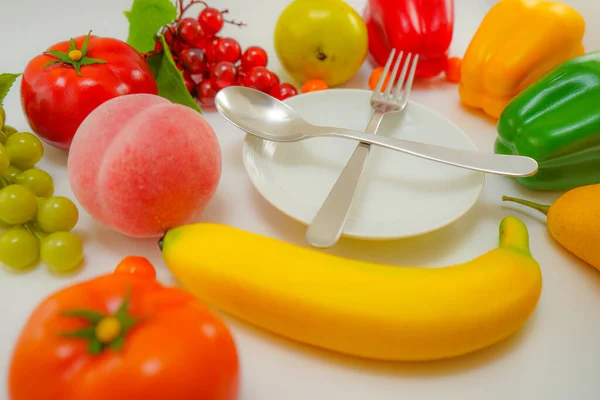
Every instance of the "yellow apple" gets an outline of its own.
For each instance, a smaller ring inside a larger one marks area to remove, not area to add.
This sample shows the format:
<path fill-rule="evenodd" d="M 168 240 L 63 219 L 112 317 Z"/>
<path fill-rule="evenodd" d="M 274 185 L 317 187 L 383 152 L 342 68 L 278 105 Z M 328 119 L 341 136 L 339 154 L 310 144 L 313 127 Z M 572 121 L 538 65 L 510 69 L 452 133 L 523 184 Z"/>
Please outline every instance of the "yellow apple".
<path fill-rule="evenodd" d="M 368 36 L 365 24 L 360 15 L 350 6 L 342 0 L 295 0 L 287 6 L 278 19 L 274 34 L 274 44 L 276 53 L 283 66 L 290 75 L 302 84 L 310 79 L 323 79 L 330 87 L 339 85 L 349 80 L 358 72 L 368 53 Z"/>

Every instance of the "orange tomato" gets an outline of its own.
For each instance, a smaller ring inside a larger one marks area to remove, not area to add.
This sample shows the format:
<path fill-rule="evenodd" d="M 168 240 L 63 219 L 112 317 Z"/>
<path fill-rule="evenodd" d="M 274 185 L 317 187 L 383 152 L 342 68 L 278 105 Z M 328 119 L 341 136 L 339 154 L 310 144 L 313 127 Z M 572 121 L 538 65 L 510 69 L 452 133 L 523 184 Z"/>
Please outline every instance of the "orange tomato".
<path fill-rule="evenodd" d="M 154 279 L 156 278 L 156 272 L 153 266 L 146 258 L 137 256 L 127 256 L 118 264 L 115 270 L 115 273 L 135 274 L 139 276 L 143 276 Z"/>
<path fill-rule="evenodd" d="M 382 73 L 383 73 L 384 68 L 385 67 L 381 66 L 380 67 L 376 67 L 372 72 L 369 79 L 369 86 L 371 90 L 375 90 L 375 89 L 380 78 Z M 390 75 L 388 71 L 388 74 L 385 79 L 381 91 L 385 90 L 389 82 Z"/>
<path fill-rule="evenodd" d="M 146 400 L 187 399 L 233 400 L 237 398 L 239 379 L 239 364 L 235 343 L 226 325 L 188 292 L 178 288 L 164 286 L 148 275 L 147 271 L 138 274 L 135 267 L 128 275 L 121 264 L 119 273 L 110 274 L 68 287 L 49 296 L 31 314 L 17 342 L 11 359 L 8 382 L 10 400 L 123 400 L 142 399 Z"/>
<path fill-rule="evenodd" d="M 305 82 L 302 87 L 302 92 L 305 93 L 322 90 L 324 90 L 328 89 L 328 85 L 325 81 L 318 79 L 312 79 Z"/>
<path fill-rule="evenodd" d="M 460 82 L 460 77 L 461 77 L 460 73 L 462 60 L 457 57 L 452 57 L 448 59 L 448 60 L 445 72 L 446 79 L 451 82 L 456 83 Z"/>

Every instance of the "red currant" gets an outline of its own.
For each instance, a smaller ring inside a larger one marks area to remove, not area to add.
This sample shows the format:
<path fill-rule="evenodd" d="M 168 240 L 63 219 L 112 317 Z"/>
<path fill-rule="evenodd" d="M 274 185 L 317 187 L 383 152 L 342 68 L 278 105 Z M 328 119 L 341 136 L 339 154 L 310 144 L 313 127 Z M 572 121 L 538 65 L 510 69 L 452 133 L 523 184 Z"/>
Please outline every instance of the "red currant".
<path fill-rule="evenodd" d="M 197 97 L 201 104 L 210 106 L 214 105 L 214 99 L 217 93 L 217 89 L 214 86 L 212 80 L 204 80 L 197 85 Z"/>
<path fill-rule="evenodd" d="M 234 85 L 236 81 L 238 73 L 236 68 L 233 63 L 227 61 L 223 61 L 215 64 L 211 67 L 211 78 L 213 81 L 215 89 L 219 90 L 226 87 Z"/>
<path fill-rule="evenodd" d="M 194 19 L 190 18 L 183 18 L 179 23 L 177 30 L 178 38 L 186 44 L 190 46 L 195 46 L 199 44 L 204 36 L 204 33 L 202 27 L 198 21 Z"/>
<path fill-rule="evenodd" d="M 170 25 L 171 26 L 166 26 L 163 32 L 163 35 L 165 39 L 165 41 L 170 47 L 173 43 L 173 40 L 175 35 L 176 29 L 174 26 Z"/>
<path fill-rule="evenodd" d="M 188 72 L 184 72 L 181 74 L 183 74 L 185 85 L 189 93 L 190 93 L 193 97 L 196 86 L 196 84 Z"/>
<path fill-rule="evenodd" d="M 214 58 L 215 62 L 225 61 L 229 61 L 235 63 L 240 59 L 241 53 L 241 48 L 238 42 L 231 38 L 221 38 L 214 46 Z"/>
<path fill-rule="evenodd" d="M 183 50 L 189 47 L 178 38 L 176 38 L 174 42 L 169 46 L 174 56 L 178 56 Z"/>
<path fill-rule="evenodd" d="M 206 61 L 206 57 L 204 51 L 200 49 L 196 48 L 188 48 L 181 51 L 180 56 L 181 62 L 184 68 L 192 74 L 200 74 L 209 68 L 208 67 Z"/>
<path fill-rule="evenodd" d="M 280 84 L 280 80 L 278 76 L 274 73 L 271 71 L 269 71 L 273 80 L 273 86 L 276 86 Z"/>
<path fill-rule="evenodd" d="M 157 41 L 156 43 L 155 41 L 155 45 L 154 50 L 155 52 L 159 52 L 163 50 L 163 48 L 162 43 Z"/>
<path fill-rule="evenodd" d="M 220 31 L 223 25 L 223 18 L 222 13 L 218 10 L 214 8 L 206 7 L 199 15 L 198 20 L 204 31 L 207 37 L 211 37 Z"/>
<path fill-rule="evenodd" d="M 292 85 L 288 83 L 284 83 L 273 87 L 270 92 L 270 95 L 278 99 L 283 101 L 287 98 L 297 95 L 298 93 L 297 89 Z"/>
<path fill-rule="evenodd" d="M 271 72 L 264 67 L 259 66 L 251 69 L 247 74 L 244 81 L 244 86 L 245 86 L 262 91 L 268 94 L 270 90 L 274 85 L 274 81 Z"/>
<path fill-rule="evenodd" d="M 259 66 L 266 67 L 268 62 L 268 58 L 267 54 L 265 50 L 257 46 L 253 46 L 246 49 L 241 58 L 241 70 L 248 71 L 254 67 Z"/>

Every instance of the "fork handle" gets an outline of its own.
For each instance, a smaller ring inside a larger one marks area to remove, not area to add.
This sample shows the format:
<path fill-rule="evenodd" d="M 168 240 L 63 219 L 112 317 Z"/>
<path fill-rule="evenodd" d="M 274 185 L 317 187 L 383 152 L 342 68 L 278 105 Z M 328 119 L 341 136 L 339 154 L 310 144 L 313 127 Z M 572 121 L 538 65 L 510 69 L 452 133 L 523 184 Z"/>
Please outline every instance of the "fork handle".
<path fill-rule="evenodd" d="M 318 248 L 325 248 L 333 246 L 339 239 L 342 232 L 358 190 L 359 185 L 364 172 L 367 160 L 370 150 L 370 145 L 365 143 L 359 143 L 318 212 L 307 229 L 306 238 L 311 245 Z M 375 134 L 383 118 L 384 114 L 375 110 L 365 130 Z"/>

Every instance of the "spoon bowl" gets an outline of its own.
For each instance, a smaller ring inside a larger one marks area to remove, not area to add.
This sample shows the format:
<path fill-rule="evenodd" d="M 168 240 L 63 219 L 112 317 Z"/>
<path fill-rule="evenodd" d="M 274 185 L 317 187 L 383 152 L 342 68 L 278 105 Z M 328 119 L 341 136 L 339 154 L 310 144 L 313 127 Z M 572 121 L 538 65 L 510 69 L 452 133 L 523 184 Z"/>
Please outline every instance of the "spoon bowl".
<path fill-rule="evenodd" d="M 267 140 L 285 142 L 301 140 L 306 137 L 300 132 L 314 127 L 307 122 L 294 110 L 283 102 L 258 90 L 241 86 L 230 86 L 219 91 L 215 99 L 215 105 L 218 111 L 235 126 L 249 133 Z"/>

